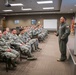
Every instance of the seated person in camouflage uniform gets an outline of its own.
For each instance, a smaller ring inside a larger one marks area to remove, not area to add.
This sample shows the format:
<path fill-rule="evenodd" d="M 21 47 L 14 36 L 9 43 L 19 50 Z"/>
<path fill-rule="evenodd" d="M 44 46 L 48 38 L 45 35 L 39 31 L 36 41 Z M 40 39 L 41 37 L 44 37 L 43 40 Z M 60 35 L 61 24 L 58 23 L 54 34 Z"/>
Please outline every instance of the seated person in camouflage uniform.
<path fill-rule="evenodd" d="M 15 62 L 19 57 L 20 56 L 19 52 L 18 52 L 15 50 L 11 49 L 9 45 L 6 43 L 5 39 L 2 38 L 2 31 L 0 29 L 0 51 L 2 56 L 6 56 L 7 58 L 11 58 L 11 65 L 12 63 L 13 67 L 17 67 L 15 66 Z"/>
<path fill-rule="evenodd" d="M 34 51 L 35 51 L 35 47 L 33 42 L 29 42 L 27 39 L 26 37 L 25 39 L 24 33 L 24 29 L 20 29 L 20 33 L 19 36 L 20 40 L 26 44 L 31 46 L 31 50 Z M 28 39 L 29 39 L 29 38 L 28 37 Z"/>
<path fill-rule="evenodd" d="M 33 38 L 31 39 L 28 33 L 28 32 L 27 28 L 25 31 L 24 29 L 24 34 L 23 35 L 26 40 L 30 43 L 33 43 L 35 47 L 36 51 L 38 49 L 40 49 L 39 46 L 38 38 Z"/>
<path fill-rule="evenodd" d="M 38 36 L 39 40 L 42 40 L 43 41 L 47 35 L 48 34 L 47 30 L 42 27 L 42 25 L 39 25 L 38 28 Z"/>
<path fill-rule="evenodd" d="M 5 29 L 7 33 L 7 35 L 10 39 L 11 37 L 11 31 L 8 27 Z"/>
<path fill-rule="evenodd" d="M 31 60 L 35 59 L 34 60 L 38 58 L 34 58 L 36 57 L 32 56 L 31 52 L 31 48 L 28 48 L 27 44 L 26 44 L 21 40 L 20 39 L 18 35 L 17 37 L 17 32 L 15 28 L 13 29 L 12 30 L 12 34 L 11 39 L 14 40 L 10 43 L 14 45 L 21 50 L 24 55 L 28 56 L 27 60 L 28 59 L 30 60 L 33 59 Z"/>
<path fill-rule="evenodd" d="M 12 40 L 11 40 L 9 35 L 8 34 L 8 33 L 4 28 L 2 38 L 4 38 L 7 44 L 10 46 L 10 44 Z"/>

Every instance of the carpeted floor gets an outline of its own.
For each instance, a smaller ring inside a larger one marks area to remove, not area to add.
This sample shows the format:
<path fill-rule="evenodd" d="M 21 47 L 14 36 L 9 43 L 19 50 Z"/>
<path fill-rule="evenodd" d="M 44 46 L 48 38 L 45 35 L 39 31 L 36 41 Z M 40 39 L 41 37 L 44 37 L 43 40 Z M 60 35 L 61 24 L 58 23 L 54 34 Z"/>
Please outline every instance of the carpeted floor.
<path fill-rule="evenodd" d="M 47 39 L 42 43 L 39 44 L 39 46 L 43 49 L 39 52 L 32 53 L 39 59 L 35 61 L 27 61 L 23 59 L 17 67 L 16 70 L 9 70 L 8 74 L 4 69 L 5 65 L 1 63 L 0 64 L 0 75 L 72 75 L 71 72 L 70 63 L 68 61 L 62 62 L 57 62 L 57 60 L 60 56 L 58 44 L 58 39 L 55 35 L 51 33 L 52 34 L 49 34 Z"/>

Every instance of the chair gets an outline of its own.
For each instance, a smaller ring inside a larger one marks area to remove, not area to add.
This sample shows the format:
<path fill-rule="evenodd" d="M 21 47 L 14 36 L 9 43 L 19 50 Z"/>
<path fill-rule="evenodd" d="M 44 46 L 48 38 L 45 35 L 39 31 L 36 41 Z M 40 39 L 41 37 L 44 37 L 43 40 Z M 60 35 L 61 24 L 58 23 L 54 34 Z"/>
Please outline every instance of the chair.
<path fill-rule="evenodd" d="M 6 56 L 2 56 L 0 51 L 0 61 L 4 62 L 5 63 L 6 71 L 7 73 L 8 71 L 9 60 Z"/>
<path fill-rule="evenodd" d="M 15 50 L 19 52 L 20 54 L 20 60 L 21 62 L 23 58 L 24 60 L 24 57 L 22 57 L 22 51 L 20 50 L 21 49 L 16 46 L 17 45 L 11 44 L 10 47 Z"/>

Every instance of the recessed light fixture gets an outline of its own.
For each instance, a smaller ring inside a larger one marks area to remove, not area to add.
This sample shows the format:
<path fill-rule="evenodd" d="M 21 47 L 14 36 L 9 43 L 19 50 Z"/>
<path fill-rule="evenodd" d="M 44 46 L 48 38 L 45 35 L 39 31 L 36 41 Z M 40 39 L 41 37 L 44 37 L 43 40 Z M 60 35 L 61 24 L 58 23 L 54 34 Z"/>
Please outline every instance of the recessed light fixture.
<path fill-rule="evenodd" d="M 12 12 L 14 10 L 1 10 L 4 12 Z"/>
<path fill-rule="evenodd" d="M 69 9 L 72 11 L 74 9 Z"/>
<path fill-rule="evenodd" d="M 33 10 L 30 8 L 23 8 L 22 6 L 21 10 L 26 11 Z"/>
<path fill-rule="evenodd" d="M 53 1 L 37 1 L 38 4 L 46 4 L 53 3 Z"/>
<path fill-rule="evenodd" d="M 43 9 L 45 10 L 46 9 L 54 9 L 54 7 L 44 7 Z"/>
<path fill-rule="evenodd" d="M 76 5 L 76 4 L 74 5 L 75 7 Z"/>
<path fill-rule="evenodd" d="M 14 4 L 9 4 L 12 6 L 23 6 L 23 4 L 21 3 L 18 3 Z"/>

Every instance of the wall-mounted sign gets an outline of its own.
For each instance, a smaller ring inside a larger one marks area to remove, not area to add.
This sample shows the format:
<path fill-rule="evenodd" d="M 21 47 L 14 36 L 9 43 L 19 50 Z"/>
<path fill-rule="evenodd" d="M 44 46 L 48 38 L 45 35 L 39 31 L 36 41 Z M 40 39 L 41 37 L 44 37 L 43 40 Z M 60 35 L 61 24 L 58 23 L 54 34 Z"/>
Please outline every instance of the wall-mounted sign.
<path fill-rule="evenodd" d="M 37 20 L 33 19 L 32 18 L 31 23 L 32 25 L 36 25 L 37 24 Z"/>
<path fill-rule="evenodd" d="M 15 24 L 19 24 L 19 20 L 15 20 L 14 22 Z"/>

